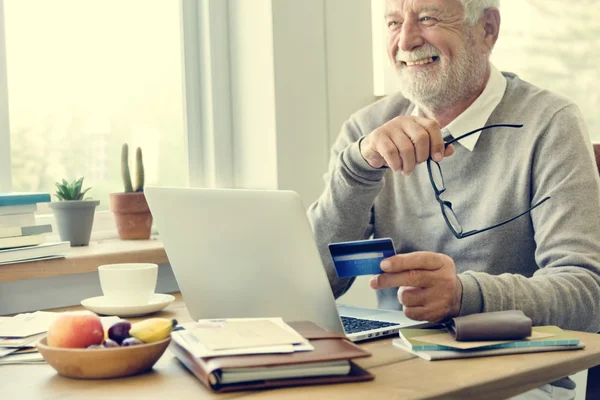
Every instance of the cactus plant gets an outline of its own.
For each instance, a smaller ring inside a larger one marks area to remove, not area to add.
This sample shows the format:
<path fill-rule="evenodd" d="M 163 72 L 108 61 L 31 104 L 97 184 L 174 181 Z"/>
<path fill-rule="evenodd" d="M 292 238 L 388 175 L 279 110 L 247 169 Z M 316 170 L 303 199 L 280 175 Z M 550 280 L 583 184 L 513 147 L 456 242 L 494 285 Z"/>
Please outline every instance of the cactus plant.
<path fill-rule="evenodd" d="M 128 159 L 128 146 L 125 142 L 122 147 L 121 158 L 121 173 L 124 186 L 124 192 L 133 192 L 133 190 L 130 173 Z"/>
<path fill-rule="evenodd" d="M 140 147 L 139 146 L 136 150 L 136 183 L 135 192 L 139 192 L 143 191 L 145 174 L 144 176 L 144 168 L 143 164 L 142 151 Z"/>
<path fill-rule="evenodd" d="M 136 150 L 136 183 L 135 188 L 132 184 L 131 176 L 128 159 L 128 154 L 129 152 L 127 143 L 124 143 L 122 147 L 121 160 L 121 170 L 122 178 L 124 186 L 124 192 L 143 192 L 144 184 L 144 168 L 143 164 L 142 151 L 139 146 Z"/>
<path fill-rule="evenodd" d="M 92 188 L 88 188 L 82 191 L 82 186 L 84 178 L 83 177 L 70 183 L 63 178 L 61 183 L 55 181 L 55 186 L 57 187 L 57 191 L 55 195 L 60 201 L 64 201 L 83 200 L 85 194 Z"/>

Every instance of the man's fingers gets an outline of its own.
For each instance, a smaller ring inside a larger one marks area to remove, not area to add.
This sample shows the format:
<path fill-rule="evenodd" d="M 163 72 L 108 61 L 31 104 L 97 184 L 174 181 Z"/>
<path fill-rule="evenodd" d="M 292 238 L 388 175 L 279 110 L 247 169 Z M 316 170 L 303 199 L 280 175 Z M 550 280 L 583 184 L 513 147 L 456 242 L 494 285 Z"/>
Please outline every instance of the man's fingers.
<path fill-rule="evenodd" d="M 446 156 L 452 155 L 454 149 L 449 146 L 445 148 L 438 121 L 425 118 L 410 116 L 399 116 L 387 122 L 370 133 L 366 139 L 361 142 L 361 153 L 364 159 L 374 168 L 379 168 L 386 166 L 395 171 L 401 171 L 406 175 L 410 175 L 418 164 L 425 162 L 430 157 L 434 160 L 439 162 Z"/>
<path fill-rule="evenodd" d="M 455 150 L 455 148 L 453 144 L 451 144 L 447 147 L 446 148 L 444 153 L 444 157 L 448 157 L 454 154 Z"/>
<path fill-rule="evenodd" d="M 388 167 L 395 171 L 401 170 L 402 166 L 401 156 L 400 155 L 397 147 L 391 139 L 388 134 L 382 133 L 380 139 L 379 137 L 375 144 L 376 145 L 375 149 L 383 158 Z"/>
<path fill-rule="evenodd" d="M 429 158 L 430 150 L 430 137 L 428 132 L 425 128 L 415 121 L 413 120 L 406 123 L 404 127 L 404 134 L 409 138 L 413 145 L 415 158 L 416 163 L 420 163 L 424 162 Z M 410 171 L 411 173 L 415 166 Z"/>
<path fill-rule="evenodd" d="M 430 305 L 426 306 L 404 307 L 403 311 L 406 316 L 411 319 L 417 321 L 425 321 L 434 323 L 442 321 L 444 319 L 444 315 L 441 312 L 441 310 Z"/>
<path fill-rule="evenodd" d="M 406 307 L 424 306 L 428 304 L 428 297 L 431 296 L 431 289 L 425 289 L 414 287 L 401 287 L 398 291 L 398 299 L 401 304 Z"/>
<path fill-rule="evenodd" d="M 417 269 L 426 270 L 437 270 L 442 268 L 447 260 L 447 256 L 439 253 L 427 252 L 420 251 L 422 252 L 413 252 L 405 254 L 398 254 L 385 259 L 380 264 L 381 269 L 385 272 L 400 272 Z"/>
<path fill-rule="evenodd" d="M 418 321 L 430 321 L 426 317 L 431 314 L 429 307 L 423 306 L 415 306 L 413 307 L 403 307 L 403 311 L 406 317 L 413 320 Z"/>
<path fill-rule="evenodd" d="M 433 286 L 438 279 L 436 279 L 436 275 L 429 270 L 420 270 L 414 269 L 401 272 L 393 273 L 386 273 L 377 275 L 371 278 L 370 285 L 373 289 L 379 289 L 397 287 L 403 287 L 425 288 Z"/>
<path fill-rule="evenodd" d="M 414 168 L 415 162 L 415 153 L 414 145 L 408 136 L 403 132 L 394 132 L 390 138 L 398 150 L 401 160 L 401 166 L 400 170 L 405 174 L 410 174 Z"/>
<path fill-rule="evenodd" d="M 444 148 L 444 143 L 439 124 L 437 121 L 420 117 L 415 117 L 415 121 L 420 125 L 428 132 L 429 140 L 429 151 L 431 156 L 433 160 L 438 162 L 441 161 L 445 153 Z"/>

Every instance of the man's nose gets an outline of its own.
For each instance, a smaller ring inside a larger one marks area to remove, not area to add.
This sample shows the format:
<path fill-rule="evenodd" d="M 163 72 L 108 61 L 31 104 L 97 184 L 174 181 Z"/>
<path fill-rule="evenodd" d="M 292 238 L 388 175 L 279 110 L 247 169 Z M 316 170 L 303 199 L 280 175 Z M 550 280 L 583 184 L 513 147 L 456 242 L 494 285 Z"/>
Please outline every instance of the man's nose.
<path fill-rule="evenodd" d="M 424 44 L 424 40 L 421 34 L 420 28 L 417 23 L 407 20 L 402 26 L 398 41 L 398 46 L 402 51 L 407 52 L 411 51 L 420 46 Z"/>

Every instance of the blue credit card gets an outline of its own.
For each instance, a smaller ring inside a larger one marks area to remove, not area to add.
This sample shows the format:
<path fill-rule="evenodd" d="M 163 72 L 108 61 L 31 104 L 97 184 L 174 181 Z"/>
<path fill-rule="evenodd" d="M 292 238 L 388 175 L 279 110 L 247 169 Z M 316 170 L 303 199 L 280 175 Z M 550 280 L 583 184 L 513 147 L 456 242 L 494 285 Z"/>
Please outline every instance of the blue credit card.
<path fill-rule="evenodd" d="M 380 268 L 380 264 L 382 260 L 396 254 L 392 240 L 389 238 L 381 238 L 379 239 L 365 240 L 335 243 L 329 244 L 328 247 L 333 260 L 337 275 L 341 278 L 355 277 L 362 275 L 375 275 L 383 272 Z"/>

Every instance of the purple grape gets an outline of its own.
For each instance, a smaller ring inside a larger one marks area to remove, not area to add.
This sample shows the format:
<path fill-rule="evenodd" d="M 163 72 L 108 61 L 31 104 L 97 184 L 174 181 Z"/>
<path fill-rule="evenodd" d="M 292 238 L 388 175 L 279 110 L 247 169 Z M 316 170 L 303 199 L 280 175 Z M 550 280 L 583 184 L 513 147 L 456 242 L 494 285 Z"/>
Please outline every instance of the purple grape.
<path fill-rule="evenodd" d="M 126 339 L 130 337 L 129 331 L 131 327 L 131 323 L 127 321 L 123 321 L 116 323 L 109 328 L 108 333 L 108 337 L 113 340 L 117 343 L 120 344 Z"/>
<path fill-rule="evenodd" d="M 104 340 L 103 345 L 104 347 L 108 348 L 119 347 L 119 342 L 118 344 L 115 340 L 108 338 Z"/>
<path fill-rule="evenodd" d="M 129 338 L 124 339 L 122 343 L 121 342 L 121 346 L 132 346 L 142 344 L 144 343 L 138 339 L 133 337 L 129 337 Z"/>
<path fill-rule="evenodd" d="M 88 349 L 103 349 L 104 347 L 105 346 L 101 344 L 99 345 L 91 345 L 86 348 Z"/>

